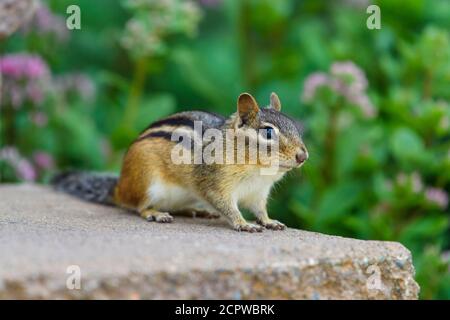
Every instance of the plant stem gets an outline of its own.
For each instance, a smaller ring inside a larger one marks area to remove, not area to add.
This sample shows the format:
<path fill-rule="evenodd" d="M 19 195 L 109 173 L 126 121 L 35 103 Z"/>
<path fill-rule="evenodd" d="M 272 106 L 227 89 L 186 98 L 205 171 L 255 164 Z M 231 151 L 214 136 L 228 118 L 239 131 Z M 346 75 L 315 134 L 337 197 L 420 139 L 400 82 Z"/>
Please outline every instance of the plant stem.
<path fill-rule="evenodd" d="M 125 111 L 124 116 L 124 122 L 127 127 L 133 127 L 138 112 L 139 106 L 145 83 L 147 73 L 148 61 L 147 57 L 142 57 L 137 60 L 135 64 L 134 69 L 133 78 Z"/>
<path fill-rule="evenodd" d="M 335 157 L 336 149 L 337 129 L 337 125 L 338 107 L 330 107 L 329 121 L 329 125 L 325 137 L 325 151 L 324 155 L 325 157 L 323 165 L 324 165 L 323 169 L 324 179 L 326 185 L 330 185 L 334 179 Z"/>
<path fill-rule="evenodd" d="M 424 82 L 423 93 L 424 99 L 427 99 L 431 98 L 432 89 L 431 84 L 432 86 L 432 74 L 431 70 L 427 70 L 425 73 Z"/>
<path fill-rule="evenodd" d="M 238 28 L 239 42 L 242 60 L 241 69 L 245 80 L 246 90 L 253 91 L 255 83 L 254 60 L 253 48 L 251 42 L 250 34 L 251 30 L 250 19 L 250 9 L 248 1 L 242 1 L 240 7 L 238 22 Z"/>
<path fill-rule="evenodd" d="M 5 142 L 4 140 L 5 145 L 14 145 L 15 140 L 16 136 L 15 131 L 15 113 L 12 107 L 8 106 L 9 107 L 5 107 L 3 111 L 5 116 L 4 119 L 5 120 L 3 124 L 5 132 L 4 131 Z"/>

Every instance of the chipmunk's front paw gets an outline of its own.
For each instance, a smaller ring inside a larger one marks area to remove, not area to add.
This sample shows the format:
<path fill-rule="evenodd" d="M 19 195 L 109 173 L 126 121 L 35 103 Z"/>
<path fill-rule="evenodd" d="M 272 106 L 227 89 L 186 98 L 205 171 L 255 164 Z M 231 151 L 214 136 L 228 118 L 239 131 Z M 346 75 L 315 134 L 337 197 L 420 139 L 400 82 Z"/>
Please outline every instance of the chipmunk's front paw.
<path fill-rule="evenodd" d="M 253 233 L 256 232 L 262 232 L 264 228 L 258 225 L 245 222 L 246 223 L 241 223 L 234 225 L 234 229 L 237 231 L 241 231 Z"/>
<path fill-rule="evenodd" d="M 270 219 L 264 221 L 260 220 L 257 220 L 257 223 L 265 228 L 273 230 L 282 230 L 286 229 L 286 226 L 282 223 L 276 220 Z"/>

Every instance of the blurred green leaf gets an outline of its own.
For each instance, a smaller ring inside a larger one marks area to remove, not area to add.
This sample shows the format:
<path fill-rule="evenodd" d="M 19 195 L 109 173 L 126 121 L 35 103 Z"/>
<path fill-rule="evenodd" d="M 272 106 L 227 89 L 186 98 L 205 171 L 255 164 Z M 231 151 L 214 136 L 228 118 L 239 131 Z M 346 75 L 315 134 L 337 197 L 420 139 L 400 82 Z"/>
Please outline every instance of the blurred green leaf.
<path fill-rule="evenodd" d="M 423 158 L 424 152 L 424 146 L 423 142 L 420 137 L 414 131 L 409 128 L 405 127 L 401 127 L 394 131 L 391 138 L 390 143 L 391 150 L 395 157 L 406 166 L 411 167 L 419 160 Z"/>
<path fill-rule="evenodd" d="M 434 239 L 437 240 L 440 235 L 449 227 L 449 217 L 441 216 L 432 216 L 428 217 L 422 217 L 413 221 L 403 228 L 400 235 L 399 241 L 406 244 L 411 244 L 420 242 L 426 240 Z"/>
<path fill-rule="evenodd" d="M 341 183 L 327 189 L 324 193 L 321 199 L 317 214 L 317 225 L 320 226 L 336 222 L 345 214 L 349 214 L 350 209 L 357 203 L 361 190 L 361 184 L 350 181 Z"/>
<path fill-rule="evenodd" d="M 139 109 L 138 116 L 136 119 L 135 128 L 140 131 L 141 131 L 145 128 L 151 123 L 166 116 L 167 116 L 175 111 L 176 104 L 173 96 L 169 94 L 154 94 L 154 95 L 144 98 Z"/>

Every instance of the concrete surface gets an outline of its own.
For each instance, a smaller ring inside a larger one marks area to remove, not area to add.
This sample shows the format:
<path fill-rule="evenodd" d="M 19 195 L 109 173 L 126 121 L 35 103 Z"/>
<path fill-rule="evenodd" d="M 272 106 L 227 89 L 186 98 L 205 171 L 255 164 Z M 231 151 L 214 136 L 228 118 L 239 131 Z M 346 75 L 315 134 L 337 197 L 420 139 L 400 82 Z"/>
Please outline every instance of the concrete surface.
<path fill-rule="evenodd" d="M 120 209 L 85 203 L 65 195 L 56 193 L 45 187 L 29 185 L 1 185 L 0 190 L 0 299 L 14 298 L 89 299 L 117 298 L 121 299 L 210 298 L 245 299 L 249 298 L 314 299 L 417 299 L 419 288 L 415 281 L 410 252 L 399 243 L 356 240 L 291 229 L 284 231 L 266 231 L 256 234 L 238 233 L 230 229 L 223 221 L 176 217 L 173 224 L 161 224 L 145 221 L 136 215 Z M 72 265 L 80 266 L 81 274 L 81 289 L 69 290 L 66 285 L 68 277 L 67 268 Z"/>

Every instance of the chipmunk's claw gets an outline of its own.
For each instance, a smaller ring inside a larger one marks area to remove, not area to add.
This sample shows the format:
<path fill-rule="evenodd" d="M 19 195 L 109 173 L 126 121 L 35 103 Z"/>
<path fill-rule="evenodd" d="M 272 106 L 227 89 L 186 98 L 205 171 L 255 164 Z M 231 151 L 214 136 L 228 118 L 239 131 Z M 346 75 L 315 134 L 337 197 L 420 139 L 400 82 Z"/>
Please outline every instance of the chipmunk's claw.
<path fill-rule="evenodd" d="M 267 229 L 276 230 L 282 230 L 286 229 L 286 226 L 282 223 L 276 220 L 268 219 L 270 220 L 266 221 L 257 220 L 257 223 Z"/>
<path fill-rule="evenodd" d="M 256 232 L 262 232 L 264 228 L 261 226 L 253 224 L 247 223 L 243 224 L 239 224 L 234 226 L 234 229 L 237 231 L 241 231 L 253 233 Z"/>
<path fill-rule="evenodd" d="M 160 223 L 169 223 L 173 221 L 173 217 L 167 212 L 161 212 L 154 210 L 149 209 L 141 213 L 141 216 L 150 222 L 154 221 Z"/>
<path fill-rule="evenodd" d="M 173 217 L 168 213 L 165 212 L 161 214 L 156 216 L 155 219 L 156 222 L 163 223 L 169 223 L 173 222 Z"/>

